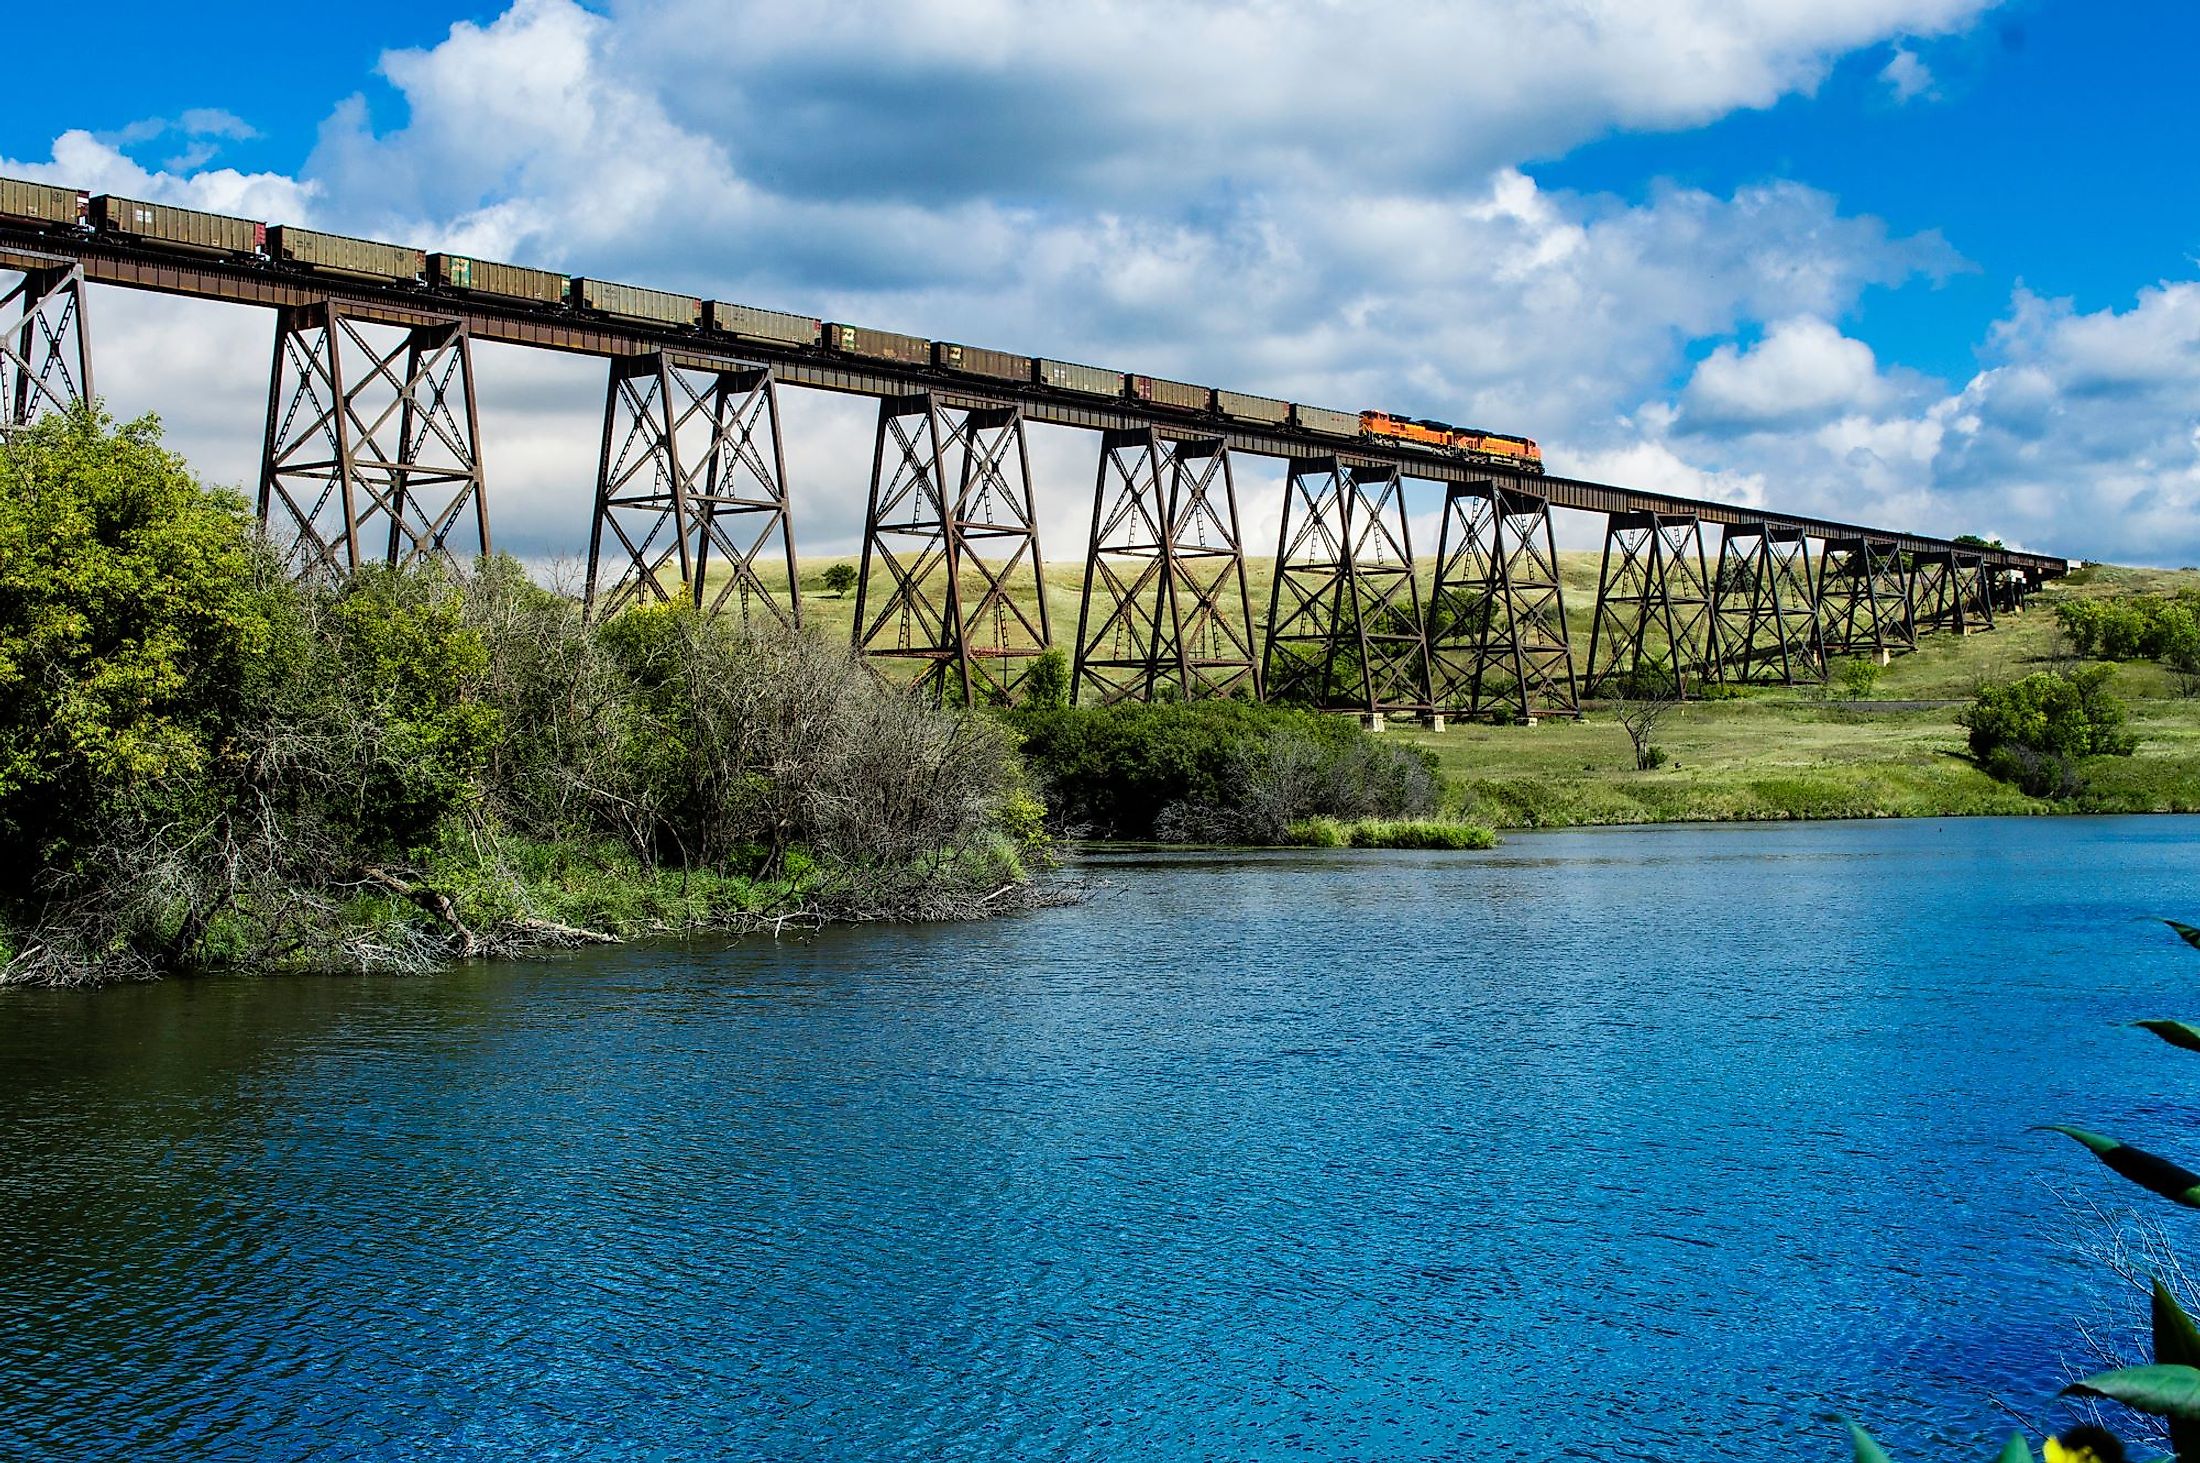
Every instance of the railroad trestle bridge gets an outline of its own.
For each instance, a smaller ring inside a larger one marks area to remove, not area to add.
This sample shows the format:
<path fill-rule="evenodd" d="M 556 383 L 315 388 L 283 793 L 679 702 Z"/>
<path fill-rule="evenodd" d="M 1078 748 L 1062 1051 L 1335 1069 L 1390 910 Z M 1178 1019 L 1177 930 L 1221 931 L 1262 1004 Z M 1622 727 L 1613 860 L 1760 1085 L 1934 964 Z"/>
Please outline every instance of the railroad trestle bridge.
<path fill-rule="evenodd" d="M 783 385 L 870 396 L 879 407 L 852 637 L 859 653 L 910 664 L 923 692 L 966 703 L 1008 698 L 1058 633 L 1048 609 L 1025 424 L 1059 424 L 1096 434 L 1097 471 L 1071 659 L 1072 698 L 1084 704 L 1239 693 L 1377 715 L 1574 716 L 1588 699 L 1639 694 L 1649 676 L 1685 692 L 1709 681 L 1795 684 L 1824 678 L 1828 656 L 1891 656 L 1930 634 L 1981 631 L 2069 565 L 2062 559 L 1514 469 L 1364 439 L 1350 447 L 1295 426 L 1226 422 L 1157 402 L 1107 400 L 1043 383 L 978 381 L 925 364 L 851 359 L 812 349 L 698 339 L 679 330 L 477 296 L 457 298 L 230 259 L 185 257 L 113 238 L 1 232 L 0 431 L 93 396 L 87 286 L 94 283 L 270 308 L 276 318 L 257 512 L 307 572 L 485 554 L 492 543 L 471 344 L 483 340 L 607 358 L 606 398 L 585 591 L 591 613 L 672 600 L 798 626 L 802 612 L 778 392 Z M 1284 505 L 1270 600 L 1260 615 L 1249 591 L 1233 456 L 1285 461 Z M 1551 513 L 1557 507 L 1605 517 L 1602 568 L 1585 652 L 1568 629 Z M 1406 512 L 1409 481 L 1443 494 L 1433 577 L 1419 573 Z M 1011 591 L 1012 574 L 1036 580 L 1036 604 Z"/>

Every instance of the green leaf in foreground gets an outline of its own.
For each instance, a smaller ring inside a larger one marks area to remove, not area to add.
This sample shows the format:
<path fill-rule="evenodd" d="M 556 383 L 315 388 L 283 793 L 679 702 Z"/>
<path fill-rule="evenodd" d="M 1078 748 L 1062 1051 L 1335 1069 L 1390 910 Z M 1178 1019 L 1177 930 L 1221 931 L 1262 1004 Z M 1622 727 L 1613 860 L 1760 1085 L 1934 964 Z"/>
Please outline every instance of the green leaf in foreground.
<path fill-rule="evenodd" d="M 2200 928 L 2172 920 L 2163 920 L 2187 945 L 2200 950 Z"/>
<path fill-rule="evenodd" d="M 1853 1463 L 1891 1463 L 1889 1457 L 1879 1445 L 1853 1420 L 1842 1418 L 1850 1434 L 1853 1445 Z"/>
<path fill-rule="evenodd" d="M 2021 1433 L 2013 1433 L 1997 1457 L 1997 1463 L 2036 1463 L 2035 1456 L 2029 1445 Z"/>
<path fill-rule="evenodd" d="M 2200 1368 L 2200 1329 L 2160 1280 L 2153 1281 L 2151 1309 L 2154 1361 L 2158 1364 Z M 2174 1417 L 2169 1422 L 2170 1439 L 2177 1457 L 2185 1463 L 2200 1463 L 2200 1420 Z"/>
<path fill-rule="evenodd" d="M 2064 1394 L 2099 1396 L 2139 1411 L 2172 1418 L 2200 1418 L 2200 1369 L 2184 1365 L 2156 1364 L 2115 1370 L 2090 1376 L 2063 1388 Z"/>
<path fill-rule="evenodd" d="M 2136 1027 L 2150 1031 L 2172 1046 L 2185 1050 L 2200 1052 L 2200 1029 L 2186 1023 L 2167 1019 L 2147 1019 L 2131 1023 Z"/>
<path fill-rule="evenodd" d="M 2088 1148 L 2110 1169 L 2130 1181 L 2176 1203 L 2200 1209 L 2200 1175 L 2146 1151 L 2104 1136 L 2066 1125 L 2043 1125 L 2036 1130 L 2062 1133 Z"/>

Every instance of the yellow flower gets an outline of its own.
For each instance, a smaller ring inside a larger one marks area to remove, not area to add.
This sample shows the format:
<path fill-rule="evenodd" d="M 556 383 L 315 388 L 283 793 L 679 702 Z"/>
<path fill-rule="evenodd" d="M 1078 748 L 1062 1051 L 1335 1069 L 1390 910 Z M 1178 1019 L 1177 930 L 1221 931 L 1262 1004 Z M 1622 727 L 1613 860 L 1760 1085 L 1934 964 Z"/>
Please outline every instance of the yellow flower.
<path fill-rule="evenodd" d="M 2119 1440 L 2102 1428 L 2088 1425 L 2070 1430 L 2060 1437 L 2049 1437 L 2044 1446 L 2044 1463 L 2126 1463 L 2127 1456 Z"/>

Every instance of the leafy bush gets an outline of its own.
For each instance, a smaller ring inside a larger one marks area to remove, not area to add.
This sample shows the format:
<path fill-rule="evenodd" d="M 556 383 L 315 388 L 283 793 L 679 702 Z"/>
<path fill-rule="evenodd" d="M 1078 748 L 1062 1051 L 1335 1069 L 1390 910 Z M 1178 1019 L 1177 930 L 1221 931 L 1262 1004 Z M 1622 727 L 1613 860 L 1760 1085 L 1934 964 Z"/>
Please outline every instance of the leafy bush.
<path fill-rule="evenodd" d="M 2106 689 L 2113 668 L 2098 664 L 2069 672 L 2043 671 L 2012 681 L 1981 686 L 1972 705 L 1958 712 L 1957 721 L 1968 730 L 1970 751 L 1981 767 L 1997 779 L 2013 783 L 2031 796 L 2069 798 L 2084 790 L 2078 764 L 2083 757 L 2132 754 L 2137 739 L 2123 730 L 2127 715 L 2124 705 Z"/>
<path fill-rule="evenodd" d="M 969 914 L 1016 882 L 1042 830 L 1006 734 L 986 718 L 928 710 L 887 688 L 840 645 L 669 608 L 632 610 L 596 627 L 508 561 L 292 584 L 233 496 L 201 489 L 147 421 L 120 428 L 90 411 L 42 423 L 0 448 L 0 936 L 9 950 L 0 978 L 67 982 L 195 968 L 426 968 L 449 956 L 592 935 L 567 923 L 584 907 L 615 926 L 628 902 L 661 918 L 735 921 L 773 899 L 787 913 Z M 679 876 L 634 898 L 630 868 Z"/>
<path fill-rule="evenodd" d="M 2200 671 L 2200 597 L 2187 592 L 2173 597 L 2146 595 L 2066 599 L 2054 607 L 2058 625 L 2076 655 L 2112 661 L 2159 660 L 2177 669 Z"/>
<path fill-rule="evenodd" d="M 1867 700 L 1876 688 L 1883 673 L 1883 667 L 1873 660 L 1862 658 L 1850 658 L 1836 662 L 1831 669 L 1831 678 L 1840 688 L 1846 700 Z"/>
<path fill-rule="evenodd" d="M 1322 814 L 1346 818 L 1410 816 L 1434 811 L 1440 790 L 1432 752 L 1371 736 L 1356 720 L 1231 700 L 1014 711 L 1006 713 L 1059 824 L 1111 839 L 1282 843 L 1292 822 Z"/>

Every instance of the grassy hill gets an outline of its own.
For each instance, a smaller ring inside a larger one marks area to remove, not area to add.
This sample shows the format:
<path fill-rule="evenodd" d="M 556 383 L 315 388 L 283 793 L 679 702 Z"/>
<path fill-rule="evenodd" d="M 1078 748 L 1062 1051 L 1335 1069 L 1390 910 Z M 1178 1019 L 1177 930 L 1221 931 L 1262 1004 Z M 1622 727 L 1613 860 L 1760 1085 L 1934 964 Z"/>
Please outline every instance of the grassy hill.
<path fill-rule="evenodd" d="M 1885 703 L 1965 702 L 1978 684 L 2069 662 L 2051 611 L 2057 598 L 2200 589 L 2200 573 L 2100 566 L 2051 587 L 2023 614 L 2003 615 L 1994 631 L 1965 637 L 1931 635 L 1884 671 L 1869 703 L 1849 706 L 1813 687 L 1751 689 L 1737 699 L 1691 703 L 1672 714 L 1656 736 L 1670 760 L 1656 771 L 1636 772 L 1627 735 L 1609 712 L 1591 710 L 1581 722 L 1543 721 L 1532 728 L 1454 723 L 1441 733 L 1401 721 L 1391 730 L 1434 749 L 1462 812 L 1500 827 L 1663 821 L 2046 812 L 2058 809 L 1988 778 L 1966 760 L 1954 705 L 1899 707 Z M 2200 811 L 2200 701 L 2181 696 L 2176 677 L 2159 664 L 2118 665 L 2112 688 L 2129 703 L 2140 745 L 2135 757 L 2098 759 L 2083 806 L 2094 811 Z M 1585 661 L 1599 562 L 1594 551 L 1560 555 L 1577 672 Z M 850 634 L 855 598 L 836 599 L 821 583 L 830 559 L 803 561 L 805 619 L 837 639 Z M 1056 644 L 1074 640 L 1083 565 L 1049 566 L 1048 595 Z M 1274 563 L 1262 557 L 1246 564 L 1256 627 L 1265 621 Z M 1029 602 L 1029 573 L 1013 582 Z"/>

